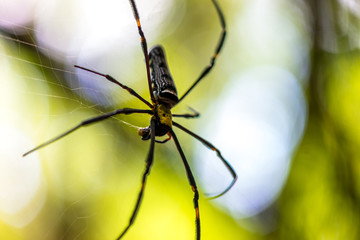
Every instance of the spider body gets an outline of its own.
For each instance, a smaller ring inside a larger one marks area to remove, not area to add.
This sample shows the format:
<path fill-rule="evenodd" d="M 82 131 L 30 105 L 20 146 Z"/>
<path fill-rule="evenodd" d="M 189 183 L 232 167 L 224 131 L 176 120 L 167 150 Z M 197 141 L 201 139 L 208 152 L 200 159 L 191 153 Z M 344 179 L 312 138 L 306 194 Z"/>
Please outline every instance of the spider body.
<path fill-rule="evenodd" d="M 151 76 L 151 81 L 154 97 L 155 102 L 153 102 L 153 117 L 156 127 L 155 136 L 163 136 L 167 134 L 169 135 L 169 137 L 166 141 L 162 142 L 157 140 L 155 141 L 163 143 L 171 139 L 169 133 L 172 128 L 172 117 L 171 108 L 176 105 L 179 101 L 176 88 L 175 83 L 171 75 L 166 59 L 165 52 L 162 46 L 156 45 L 150 49 L 149 54 L 149 60 Z M 142 140 L 149 140 L 151 132 L 150 127 L 142 128 L 138 129 L 138 134 L 142 136 Z"/>

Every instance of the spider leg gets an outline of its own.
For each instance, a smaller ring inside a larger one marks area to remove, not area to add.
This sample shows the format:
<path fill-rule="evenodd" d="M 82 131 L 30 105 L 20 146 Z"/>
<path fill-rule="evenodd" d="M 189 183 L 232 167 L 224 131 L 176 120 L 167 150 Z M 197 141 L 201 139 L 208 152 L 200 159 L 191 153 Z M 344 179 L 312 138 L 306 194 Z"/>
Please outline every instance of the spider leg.
<path fill-rule="evenodd" d="M 155 120 L 151 119 L 150 125 L 151 131 L 151 137 L 150 148 L 147 156 L 145 170 L 142 176 L 141 187 L 140 192 L 139 192 L 135 207 L 130 218 L 129 222 L 127 226 L 122 232 L 117 239 L 117 240 L 121 239 L 132 225 L 134 222 L 140 206 L 143 196 L 147 178 L 148 174 L 149 176 L 151 166 L 152 166 L 154 154 L 155 140 Z"/>
<path fill-rule="evenodd" d="M 153 105 L 151 104 L 137 93 L 131 88 L 121 83 L 111 76 L 106 74 L 103 74 L 99 72 L 83 67 L 82 66 L 74 65 L 74 67 L 90 72 L 100 76 L 104 77 L 111 82 L 112 82 L 118 85 L 122 88 L 129 92 L 129 93 L 137 98 L 147 105 L 151 108 L 153 108 Z"/>
<path fill-rule="evenodd" d="M 196 217 L 195 221 L 196 223 L 196 240 L 200 240 L 200 225 L 199 206 L 198 202 L 199 196 L 199 195 L 194 177 L 192 173 L 189 165 L 183 152 L 179 142 L 173 130 L 171 130 L 170 133 L 171 134 L 173 138 L 178 151 L 181 157 L 186 170 L 187 177 L 192 190 L 194 192 L 194 196 L 193 200 Z"/>
<path fill-rule="evenodd" d="M 215 195 L 208 198 L 213 199 L 221 196 L 230 190 L 235 183 L 237 179 L 237 175 L 235 171 L 231 165 L 225 160 L 218 149 L 209 142 L 198 135 L 192 132 L 181 125 L 175 122 L 173 122 L 173 125 L 177 127 L 190 135 L 198 140 L 202 143 L 207 147 L 212 150 L 216 152 L 218 157 L 220 158 L 223 163 L 232 175 L 233 179 L 229 186 L 224 190 L 218 194 Z"/>
<path fill-rule="evenodd" d="M 213 67 L 215 63 L 215 61 L 223 46 L 226 35 L 226 25 L 224 16 L 216 0 L 212 0 L 213 3 L 215 7 L 220 20 L 222 31 L 220 35 L 219 41 L 217 45 L 214 53 L 210 60 L 210 64 L 206 66 L 200 75 L 197 79 L 191 86 L 183 95 L 179 100 L 178 103 L 201 81 L 210 71 Z"/>
<path fill-rule="evenodd" d="M 148 84 L 150 96 L 153 103 L 155 103 L 155 98 L 153 92 L 150 73 L 150 68 L 148 52 L 147 43 L 144 33 L 143 33 L 140 21 L 140 17 L 134 0 L 129 0 L 132 8 L 135 19 L 137 24 L 139 35 L 140 35 L 141 43 L 142 48 L 145 59 L 146 68 L 147 74 Z"/>
<path fill-rule="evenodd" d="M 87 126 L 91 124 L 99 122 L 115 115 L 122 114 L 143 113 L 152 114 L 154 113 L 150 110 L 136 109 L 127 108 L 123 108 L 125 109 L 120 109 L 101 115 L 82 121 L 82 122 L 69 130 L 56 137 L 45 142 L 34 148 L 23 154 L 23 158 L 24 157 L 29 154 L 52 143 L 68 135 L 78 129 L 82 127 Z"/>
<path fill-rule="evenodd" d="M 200 116 L 200 113 L 196 111 L 196 110 L 190 107 L 187 107 L 194 113 L 180 114 L 172 114 L 173 117 L 177 117 L 188 118 L 186 119 L 191 118 L 196 118 Z"/>

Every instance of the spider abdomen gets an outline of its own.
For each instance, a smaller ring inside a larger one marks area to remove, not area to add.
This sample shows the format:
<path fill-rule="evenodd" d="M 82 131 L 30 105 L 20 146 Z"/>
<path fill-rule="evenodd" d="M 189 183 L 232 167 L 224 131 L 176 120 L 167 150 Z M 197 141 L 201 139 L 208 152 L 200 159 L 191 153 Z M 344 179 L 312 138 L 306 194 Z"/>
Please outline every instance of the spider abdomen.
<path fill-rule="evenodd" d="M 151 75 L 151 81 L 154 95 L 156 102 L 168 105 L 170 108 L 177 104 L 179 100 L 178 99 L 176 87 L 171 75 L 167 64 L 165 55 L 164 50 L 159 44 L 150 49 L 149 56 Z"/>

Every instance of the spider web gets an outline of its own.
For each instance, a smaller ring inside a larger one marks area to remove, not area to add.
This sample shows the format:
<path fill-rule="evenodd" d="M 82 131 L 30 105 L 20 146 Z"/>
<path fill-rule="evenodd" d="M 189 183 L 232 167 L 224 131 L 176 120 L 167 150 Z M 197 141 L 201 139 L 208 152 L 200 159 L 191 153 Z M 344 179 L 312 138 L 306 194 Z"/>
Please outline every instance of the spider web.
<path fill-rule="evenodd" d="M 73 103 L 74 107 L 71 111 L 63 114 L 68 114 L 85 109 L 89 109 L 93 110 L 98 114 L 104 114 L 106 108 L 113 109 L 115 104 L 114 96 L 105 97 L 107 93 L 111 95 L 111 92 L 101 92 L 101 89 L 96 89 L 98 84 L 109 85 L 109 87 L 115 88 L 117 87 L 106 82 L 107 80 L 98 78 L 89 74 L 83 73 L 91 81 L 98 81 L 99 83 L 92 86 L 85 86 L 79 83 L 77 79 L 77 73 L 72 65 L 60 63 L 53 58 L 52 50 L 37 44 L 34 35 L 37 31 L 32 28 L 24 26 L 16 26 L 17 30 L 7 32 L 3 31 L 0 32 L 0 38 L 2 41 L 3 51 L 0 53 L 3 60 L 9 63 L 11 70 L 17 77 L 22 78 L 28 85 L 37 82 L 43 84 L 47 84 L 58 92 L 53 94 L 44 92 L 41 89 L 37 91 L 27 90 L 27 94 L 40 96 L 47 98 L 65 100 Z M 138 126 L 133 125 L 123 120 L 118 119 L 121 123 L 134 128 L 138 128 Z M 28 67 L 41 73 L 32 75 L 27 73 Z M 65 56 L 70 62 L 74 62 L 76 56 Z M 93 98 L 89 99 L 86 92 L 92 92 Z M 16 33 L 19 29 L 23 33 L 19 34 Z"/>
<path fill-rule="evenodd" d="M 94 185 L 86 192 L 75 193 L 87 178 L 91 180 L 95 176 L 99 177 L 98 168 L 115 169 L 113 162 L 104 165 L 104 160 L 94 162 L 90 160 L 77 163 L 70 163 L 65 158 L 78 159 L 70 156 L 74 154 L 78 156 L 85 152 L 79 148 L 79 140 L 89 147 L 94 146 L 96 141 L 103 142 L 108 138 L 115 143 L 104 149 L 94 148 L 94 158 L 103 159 L 99 155 L 99 151 L 107 151 L 107 155 L 119 156 L 119 152 L 127 150 L 135 158 L 144 158 L 144 150 L 137 151 L 128 147 L 131 143 L 122 142 L 130 133 L 125 132 L 123 137 L 117 140 L 118 135 L 113 127 L 96 127 L 101 130 L 92 137 L 90 128 L 80 134 L 83 139 L 74 136 L 71 140 L 51 146 L 53 154 L 49 154 L 46 148 L 23 159 L 19 157 L 26 151 L 40 143 L 58 135 L 85 119 L 100 115 L 112 110 L 125 107 L 146 108 L 146 106 L 122 89 L 103 78 L 74 68 L 74 63 L 112 76 L 132 88 L 148 100 L 148 95 L 146 83 L 145 66 L 140 46 L 140 41 L 130 7 L 129 6 L 119 12 L 129 11 L 124 17 L 131 19 L 130 23 L 123 23 L 118 19 L 107 19 L 119 29 L 125 29 L 124 37 L 120 38 L 112 27 L 111 32 L 116 34 L 112 37 L 108 35 L 97 38 L 93 41 L 74 37 L 76 43 L 83 41 L 83 45 L 68 45 L 69 51 L 64 51 L 64 46 L 56 47 L 56 39 L 48 39 L 45 30 L 32 19 L 32 24 L 11 22 L 5 18 L 0 18 L 0 54 L 0 85 L 4 92 L 1 99 L 2 118 L 0 122 L 1 129 L 8 129 L 1 138 L 1 144 L 6 151 L 1 153 L 1 168 L 10 173 L 0 177 L 1 192 L 9 192 L 8 196 L 0 197 L 0 227 L 5 229 L 0 235 L 4 240 L 13 235 L 5 230 L 10 226 L 21 228 L 28 226 L 31 230 L 22 229 L 17 232 L 28 235 L 30 239 L 48 239 L 61 237 L 75 239 L 84 237 L 89 226 L 88 220 L 93 218 L 106 207 L 94 211 L 81 213 L 82 204 L 89 205 L 103 180 L 93 181 Z M 134 135 L 135 130 L 148 124 L 148 116 L 137 115 L 136 117 L 115 116 L 113 123 L 119 124 Z M 46 203 L 54 206 L 60 204 L 57 218 L 47 217 L 43 210 Z M 132 195 L 136 196 L 138 177 L 127 183 L 125 189 L 132 189 Z M 130 179 L 132 165 L 124 162 L 123 167 L 128 172 L 118 171 L 124 178 Z M 40 234 L 33 230 L 47 218 L 51 219 L 45 230 Z M 105 192 L 113 192 L 113 188 L 119 188 L 119 179 L 111 181 Z M 160 24 L 161 17 L 151 25 L 144 24 L 144 28 L 150 31 Z M 78 180 L 63 180 L 70 170 L 69 175 L 77 176 Z M 108 234 L 110 239 L 114 237 L 111 231 L 106 230 L 101 236 Z M 141 15 L 144 22 L 149 19 L 148 13 Z M 119 151 L 110 149 L 120 142 Z M 140 14 L 144 12 L 140 4 L 145 1 L 138 1 Z M 13 193 L 10 189 L 16 187 L 21 194 Z M 63 233 L 56 235 L 59 227 L 63 226 Z M 89 38 L 99 34 L 94 29 Z M 151 12 L 161 1 L 147 10 Z M 155 38 L 155 34 L 148 34 L 147 38 Z M 64 154 L 60 155 L 56 149 L 61 149 Z M 78 173 L 71 173 L 73 169 L 79 169 Z M 63 32 L 55 37 L 61 38 L 61 34 L 70 34 Z M 67 148 L 62 144 L 74 144 Z M 69 218 L 74 211 L 77 216 Z M 16 180 L 18 184 L 7 184 Z M 54 196 L 60 200 L 54 200 L 49 194 Z M 123 205 L 132 206 L 131 201 Z M 110 179 L 114 179 L 113 175 L 109 173 Z M 168 0 L 167 8 L 172 5 Z M 64 9 L 58 6 L 59 12 Z M 74 219 L 65 223 L 66 219 Z M 91 139 L 85 141 L 88 135 Z M 119 230 L 117 225 L 114 229 Z M 60 31 L 65 29 L 55 29 Z M 74 153 L 78 149 L 78 154 Z"/>
<path fill-rule="evenodd" d="M 26 132 L 31 140 L 20 146 L 10 155 L 2 152 L 2 162 L 9 159 L 10 163 L 2 163 L 2 168 L 8 171 L 13 170 L 13 175 L 8 174 L 9 179 L 23 179 L 27 182 L 17 180 L 21 186 L 14 185 L 22 192 L 26 192 L 32 197 L 9 193 L 9 197 L 2 201 L 0 220 L 10 226 L 23 227 L 32 222 L 40 212 L 45 203 L 46 185 L 53 186 L 41 176 L 41 165 L 37 153 L 25 159 L 20 159 L 21 154 L 43 141 L 47 140 L 66 130 L 85 118 L 96 116 L 116 107 L 116 101 L 110 91 L 104 92 L 94 86 L 83 86 L 78 83 L 77 73 L 71 65 L 62 63 L 53 57 L 52 50 L 38 44 L 35 38 L 36 30 L 32 27 L 17 25 L 9 29 L 0 31 L 1 86 L 4 91 L 1 103 L 1 108 L 3 112 L 1 123 L 2 128 L 14 129 L 18 132 Z M 88 200 L 88 194 L 81 196 L 72 200 L 70 205 L 61 210 L 57 221 L 53 221 L 42 235 L 42 239 L 49 239 L 61 224 L 61 220 L 78 208 L 82 201 Z M 86 212 L 83 216 L 79 215 L 67 224 L 62 235 L 65 240 L 69 235 L 79 237 L 87 228 L 87 222 L 90 217 Z M 1 146 L 7 141 L 13 142 L 15 146 L 19 140 L 13 131 L 5 132 L 1 139 Z M 133 129 L 139 127 L 115 116 L 116 122 Z M 87 77 L 110 87 L 106 80 L 82 73 Z M 130 105 L 132 98 L 113 85 L 112 87 L 116 89 Z M 115 134 L 103 127 L 103 134 L 115 138 Z M 76 189 L 76 185 L 69 184 L 68 189 Z M 32 211 L 27 208 L 25 201 L 33 207 Z M 67 59 L 74 60 L 76 56 L 66 56 Z M 9 187 L 1 190 L 5 192 L 10 192 Z M 39 202 L 38 206 L 31 203 L 35 200 Z M 31 216 L 24 219 L 24 212 Z M 2 238 L 7 239 L 6 230 Z M 90 91 L 92 98 L 86 97 Z M 79 233 L 73 233 L 74 229 L 78 229 Z M 28 168 L 26 173 L 20 169 Z M 15 148 L 5 145 L 10 150 Z M 16 198 L 24 199 L 17 202 Z M 52 158 L 48 161 L 57 161 Z M 0 186 L 6 186 L 3 182 Z"/>

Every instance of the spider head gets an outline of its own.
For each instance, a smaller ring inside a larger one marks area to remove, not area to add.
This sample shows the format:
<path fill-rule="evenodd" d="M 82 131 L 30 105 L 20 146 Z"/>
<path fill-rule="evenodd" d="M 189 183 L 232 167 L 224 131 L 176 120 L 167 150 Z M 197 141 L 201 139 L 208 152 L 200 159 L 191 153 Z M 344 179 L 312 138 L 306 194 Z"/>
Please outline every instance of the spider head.
<path fill-rule="evenodd" d="M 171 130 L 172 126 L 172 115 L 169 106 L 164 104 L 158 104 L 155 109 L 155 113 L 153 117 L 152 117 L 155 121 L 155 136 L 162 136 L 166 134 Z M 150 125 L 149 127 L 141 128 L 138 129 L 138 135 L 142 137 L 142 140 L 149 140 L 151 137 L 151 130 Z"/>

